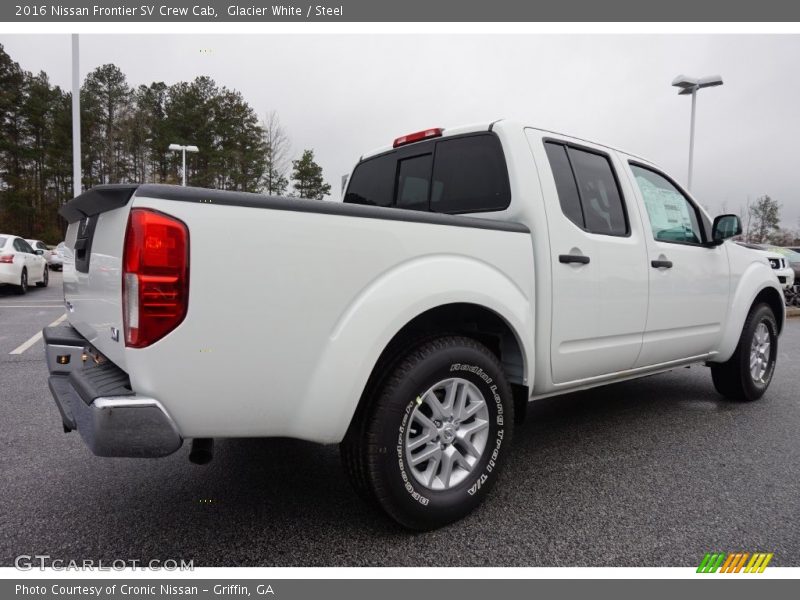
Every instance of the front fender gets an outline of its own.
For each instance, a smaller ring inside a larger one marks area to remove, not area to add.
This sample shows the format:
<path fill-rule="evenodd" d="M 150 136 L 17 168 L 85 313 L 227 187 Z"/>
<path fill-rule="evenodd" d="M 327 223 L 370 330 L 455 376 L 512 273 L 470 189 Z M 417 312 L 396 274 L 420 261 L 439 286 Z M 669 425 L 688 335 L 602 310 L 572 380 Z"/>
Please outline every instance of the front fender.
<path fill-rule="evenodd" d="M 529 298 L 533 298 L 533 290 L 523 290 L 507 275 L 492 265 L 473 258 L 459 255 L 435 255 L 419 257 L 397 265 L 374 280 L 358 294 L 343 313 L 334 327 L 304 395 L 297 420 L 305 432 L 314 431 L 316 438 L 335 443 L 343 439 L 368 379 L 380 355 L 395 335 L 414 318 L 430 309 L 453 303 L 470 303 L 488 308 L 504 319 L 516 334 L 523 352 L 523 364 L 526 378 L 532 354 L 534 330 L 533 313 Z M 532 267 L 528 281 L 533 281 Z"/>
<path fill-rule="evenodd" d="M 718 353 L 712 362 L 724 362 L 730 359 L 734 352 L 739 341 L 745 320 L 757 296 L 764 290 L 769 288 L 774 289 L 782 300 L 783 292 L 769 266 L 760 262 L 752 262 L 746 269 L 740 278 L 732 296 L 731 306 Z M 780 326 L 785 320 L 785 315 L 777 315 Z"/>

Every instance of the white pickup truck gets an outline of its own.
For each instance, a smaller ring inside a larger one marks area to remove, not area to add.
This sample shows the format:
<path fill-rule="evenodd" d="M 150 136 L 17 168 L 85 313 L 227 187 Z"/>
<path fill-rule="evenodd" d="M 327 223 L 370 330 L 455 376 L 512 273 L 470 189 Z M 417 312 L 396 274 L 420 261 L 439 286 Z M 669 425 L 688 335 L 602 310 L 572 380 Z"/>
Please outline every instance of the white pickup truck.
<path fill-rule="evenodd" d="M 51 388 L 67 431 L 76 429 L 98 456 L 160 457 L 175 452 L 186 438 L 194 441 L 190 459 L 201 463 L 211 459 L 213 438 L 281 436 L 341 445 L 344 466 L 358 491 L 407 528 L 430 529 L 458 519 L 476 507 L 492 485 L 511 446 L 512 429 L 530 401 L 700 363 L 709 366 L 716 390 L 730 400 L 754 400 L 764 395 L 773 375 L 785 314 L 781 287 L 763 256 L 725 240 L 741 232 L 739 218 L 727 214 L 712 221 L 693 198 L 652 162 L 606 146 L 505 120 L 468 127 L 424 130 L 362 157 L 351 174 L 343 202 L 325 202 L 161 185 L 99 186 L 70 201 L 61 211 L 69 223 L 63 287 L 69 325 L 44 329 Z"/>

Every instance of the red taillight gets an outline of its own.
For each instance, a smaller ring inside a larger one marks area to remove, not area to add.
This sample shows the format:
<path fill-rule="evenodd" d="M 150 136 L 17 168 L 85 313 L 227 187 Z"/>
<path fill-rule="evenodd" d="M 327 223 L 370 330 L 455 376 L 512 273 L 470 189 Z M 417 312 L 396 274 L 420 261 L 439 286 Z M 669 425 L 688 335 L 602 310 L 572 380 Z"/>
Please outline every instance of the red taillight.
<path fill-rule="evenodd" d="M 177 327 L 185 317 L 188 304 L 189 280 L 189 231 L 183 222 L 162 213 L 147 209 L 134 208 L 130 214 L 125 237 L 122 286 L 125 341 L 127 347 L 143 348 L 162 338 Z"/>
<path fill-rule="evenodd" d="M 433 128 L 399 137 L 394 140 L 393 147 L 395 148 L 426 139 L 438 137 L 442 136 L 443 132 L 443 128 Z"/>
<path fill-rule="evenodd" d="M 3 254 L 5 255 L 0 255 L 0 263 L 4 263 L 9 264 L 13 263 L 14 258 L 14 254 Z"/>

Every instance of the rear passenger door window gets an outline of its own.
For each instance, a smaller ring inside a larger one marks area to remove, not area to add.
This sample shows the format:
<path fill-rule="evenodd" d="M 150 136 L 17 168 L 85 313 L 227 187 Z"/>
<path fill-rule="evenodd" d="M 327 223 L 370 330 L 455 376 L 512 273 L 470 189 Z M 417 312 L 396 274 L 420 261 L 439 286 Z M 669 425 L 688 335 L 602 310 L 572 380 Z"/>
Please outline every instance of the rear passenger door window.
<path fill-rule="evenodd" d="M 554 177 L 561 207 L 566 217 L 581 228 L 591 233 L 616 236 L 627 236 L 630 232 L 627 215 L 617 179 L 608 157 L 600 153 L 555 142 L 547 141 L 545 145 L 552 172 Z"/>
<path fill-rule="evenodd" d="M 431 200 L 431 211 L 445 213 L 462 213 L 496 211 L 505 210 L 510 202 L 510 191 L 506 166 L 500 142 L 495 135 L 477 135 L 440 141 L 436 145 L 436 149 Z"/>

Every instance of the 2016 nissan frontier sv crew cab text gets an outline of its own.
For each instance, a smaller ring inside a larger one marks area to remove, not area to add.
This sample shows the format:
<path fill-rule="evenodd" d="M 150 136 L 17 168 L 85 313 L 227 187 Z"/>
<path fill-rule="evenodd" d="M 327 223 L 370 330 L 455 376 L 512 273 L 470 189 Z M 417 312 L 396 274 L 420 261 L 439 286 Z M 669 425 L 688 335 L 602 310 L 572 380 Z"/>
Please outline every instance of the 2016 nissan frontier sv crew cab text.
<path fill-rule="evenodd" d="M 194 462 L 210 461 L 215 437 L 288 437 L 340 445 L 344 466 L 357 491 L 407 528 L 430 529 L 467 515 L 486 495 L 512 448 L 512 430 L 530 401 L 700 363 L 708 364 L 715 389 L 732 401 L 753 401 L 765 394 L 773 375 L 785 315 L 782 289 L 765 258 L 728 240 L 742 231 L 738 216 L 724 215 L 712 220 L 682 187 L 650 161 L 598 144 L 504 120 L 470 127 L 427 130 L 398 138 L 392 145 L 361 157 L 351 174 L 342 203 L 160 185 L 99 186 L 70 201 L 60 213 L 69 221 L 63 289 L 69 325 L 44 329 L 51 388 L 67 431 L 75 429 L 98 456 L 157 457 L 173 453 L 189 438 Z M 236 244 L 219 243 L 221 231 L 236 236 Z"/>

